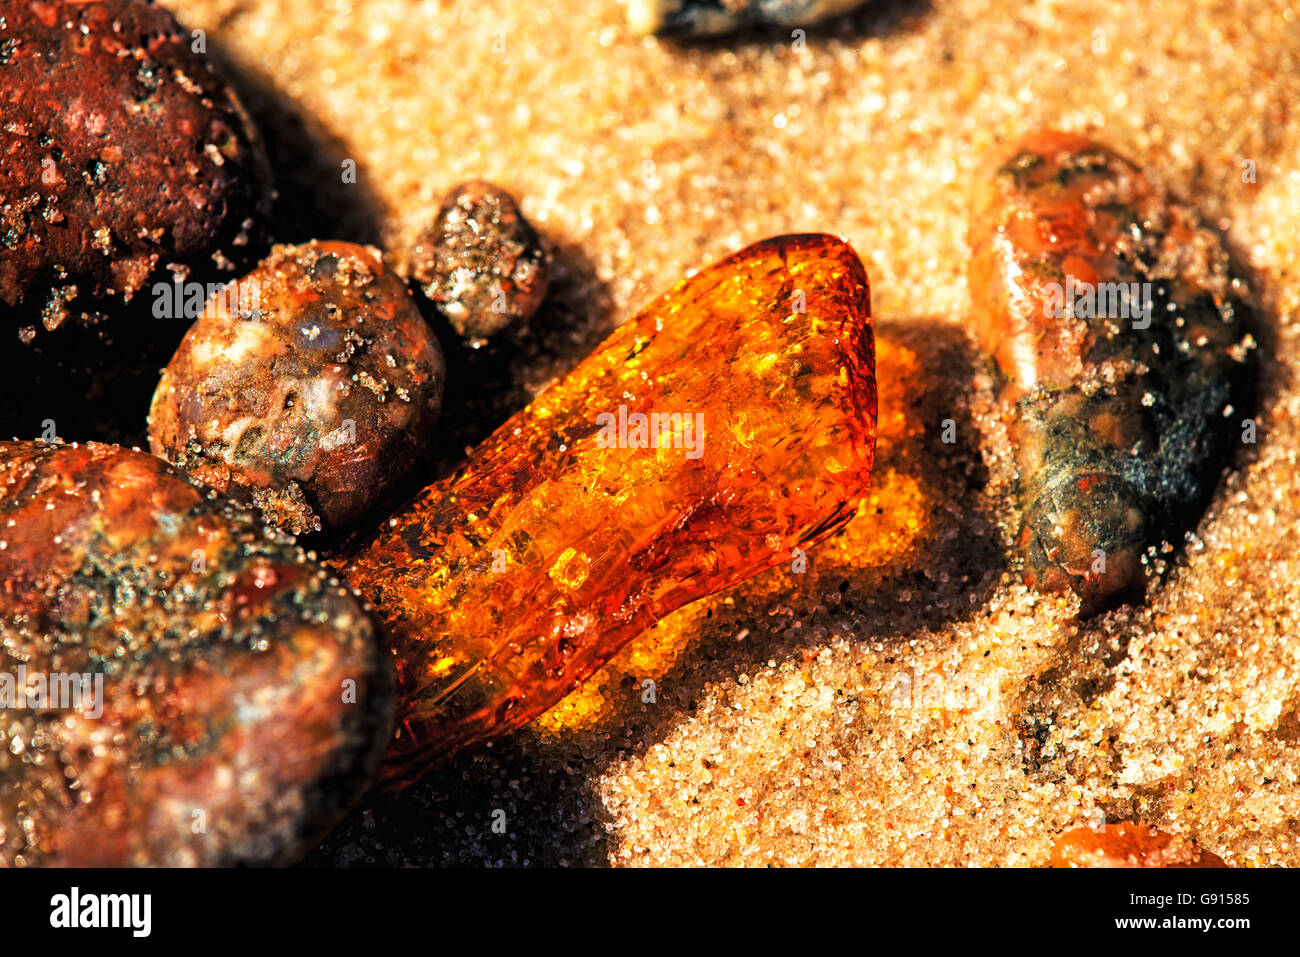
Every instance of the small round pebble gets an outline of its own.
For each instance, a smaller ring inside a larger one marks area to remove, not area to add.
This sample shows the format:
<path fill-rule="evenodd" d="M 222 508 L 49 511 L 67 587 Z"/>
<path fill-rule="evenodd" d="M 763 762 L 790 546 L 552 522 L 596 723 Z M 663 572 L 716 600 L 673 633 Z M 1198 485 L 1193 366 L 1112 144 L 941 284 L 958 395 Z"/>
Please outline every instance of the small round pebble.
<path fill-rule="evenodd" d="M 507 328 L 522 326 L 538 310 L 549 285 L 549 259 L 536 231 L 524 217 L 512 196 L 492 183 L 475 180 L 456 187 L 447 196 L 432 227 L 423 234 L 412 251 L 413 276 L 459 334 L 478 344 L 488 337 Z"/>
<path fill-rule="evenodd" d="M 257 269 L 215 297 L 185 337 L 161 378 L 150 411 L 150 449 L 198 480 L 260 510 L 268 522 L 294 533 L 347 530 L 418 460 L 440 409 L 446 369 L 438 341 L 420 316 L 405 285 L 384 266 L 379 250 L 340 242 L 313 242 L 296 246 L 277 246 Z"/>

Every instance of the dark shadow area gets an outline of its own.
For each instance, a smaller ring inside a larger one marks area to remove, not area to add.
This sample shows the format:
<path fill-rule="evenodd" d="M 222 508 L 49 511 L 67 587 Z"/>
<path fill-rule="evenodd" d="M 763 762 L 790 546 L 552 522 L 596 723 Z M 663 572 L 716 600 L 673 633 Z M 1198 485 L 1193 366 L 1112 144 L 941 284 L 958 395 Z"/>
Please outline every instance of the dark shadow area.
<path fill-rule="evenodd" d="M 605 813 L 595 784 L 612 763 L 664 739 L 681 716 L 693 710 L 710 685 L 758 673 L 770 660 L 809 659 L 835 639 L 851 633 L 856 641 L 889 641 L 981 613 L 1004 568 L 1005 553 L 997 523 L 982 497 L 987 478 L 979 449 L 979 434 L 970 417 L 970 385 L 978 358 L 965 334 L 949 323 L 920 319 L 878 324 L 877 379 L 882 384 L 881 425 L 874 476 L 877 499 L 844 529 L 808 552 L 805 573 L 780 565 L 729 591 L 733 605 L 714 600 L 684 652 L 656 681 L 662 691 L 655 706 L 641 703 L 640 684 L 627 675 L 613 691 L 618 703 L 592 727 L 551 737 L 528 728 L 493 747 L 462 755 L 399 795 L 373 795 L 304 862 L 309 866 L 344 864 L 403 864 L 606 865 L 611 848 L 604 827 Z M 895 506 L 920 522 L 913 534 L 898 534 L 908 523 L 889 513 Z M 509 837 L 491 831 L 492 813 L 504 809 Z M 653 644 L 659 625 L 637 641 Z"/>
<path fill-rule="evenodd" d="M 274 242 L 289 243 L 336 239 L 358 243 L 379 245 L 383 206 L 367 183 L 375 171 L 357 167 L 355 182 L 344 182 L 344 162 L 350 159 L 338 138 L 330 131 L 307 120 L 301 108 L 282 91 L 258 65 L 236 58 L 220 42 L 208 37 L 208 55 L 213 57 L 244 103 L 262 135 L 271 164 L 276 195 L 272 211 L 272 235 Z"/>
<path fill-rule="evenodd" d="M 517 736 L 469 754 L 461 755 L 398 794 L 373 794 L 301 863 L 305 867 L 364 866 L 514 867 L 603 866 L 608 860 L 609 845 L 598 798 L 585 784 L 602 768 L 568 747 L 560 754 Z"/>
<path fill-rule="evenodd" d="M 41 329 L 30 343 L 24 345 L 11 328 L 5 345 L 0 348 L 0 436 L 25 440 L 57 437 L 69 442 L 91 440 L 147 448 L 147 414 L 162 367 L 166 365 L 189 325 L 188 320 L 156 319 L 151 312 L 151 299 L 147 287 L 129 304 L 105 308 L 105 320 L 89 327 L 73 319 L 51 333 Z"/>
<path fill-rule="evenodd" d="M 1293 388 L 1296 373 L 1294 369 L 1278 361 L 1278 317 L 1274 305 L 1275 295 L 1264 276 L 1250 266 L 1230 235 L 1220 233 L 1229 256 L 1232 274 L 1243 279 L 1255 303 L 1253 312 L 1244 318 L 1245 328 L 1256 341 L 1257 346 L 1240 392 L 1241 402 L 1233 421 L 1239 425 L 1243 419 L 1254 418 L 1258 424 L 1255 443 L 1237 442 L 1230 461 L 1225 464 L 1225 474 L 1244 470 L 1257 460 L 1260 447 L 1268 441 L 1269 423 L 1263 413 L 1274 406 L 1279 398 Z M 1225 483 L 1221 481 L 1216 487 L 1215 498 L 1221 493 Z M 1237 428 L 1236 433 L 1239 439 L 1243 429 Z"/>

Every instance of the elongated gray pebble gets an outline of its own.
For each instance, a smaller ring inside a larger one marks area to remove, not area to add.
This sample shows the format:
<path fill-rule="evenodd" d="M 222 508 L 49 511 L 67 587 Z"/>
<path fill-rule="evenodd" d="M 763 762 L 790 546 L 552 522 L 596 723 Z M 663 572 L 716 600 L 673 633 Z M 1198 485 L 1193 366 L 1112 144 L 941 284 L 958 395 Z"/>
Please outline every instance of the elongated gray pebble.
<path fill-rule="evenodd" d="M 848 12 L 865 4 L 863 0 L 630 0 L 628 14 L 630 26 L 639 33 L 696 37 L 710 37 L 763 26 L 808 26 Z"/>

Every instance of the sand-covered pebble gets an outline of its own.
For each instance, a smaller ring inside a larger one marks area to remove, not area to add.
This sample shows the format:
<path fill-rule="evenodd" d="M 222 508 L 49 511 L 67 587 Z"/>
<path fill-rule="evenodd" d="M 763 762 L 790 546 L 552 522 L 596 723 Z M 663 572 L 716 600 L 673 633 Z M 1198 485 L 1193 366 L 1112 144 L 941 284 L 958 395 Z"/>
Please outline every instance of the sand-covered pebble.
<path fill-rule="evenodd" d="M 391 666 L 372 622 L 354 598 L 283 536 L 268 536 L 244 511 L 191 483 L 153 456 L 112 446 L 0 442 L 0 794 L 0 864 L 97 866 L 266 864 L 293 861 L 334 824 L 365 788 L 392 725 Z"/>
<path fill-rule="evenodd" d="M 542 303 L 549 283 L 549 259 L 539 237 L 510 194 L 492 183 L 476 180 L 456 186 L 445 199 L 437 217 L 412 250 L 413 275 L 424 291 L 461 335 L 476 343 L 505 329 L 524 325 Z"/>
<path fill-rule="evenodd" d="M 976 183 L 971 232 L 970 282 L 975 330 L 1001 371 L 1001 399 L 1015 453 L 1024 517 L 1017 541 L 1027 582 L 1056 590 L 1073 589 L 1090 609 L 1125 599 L 1141 600 L 1146 588 L 1144 557 L 1147 547 L 1179 539 L 1195 523 L 1233 452 L 1254 429 L 1249 394 L 1254 384 L 1256 314 L 1247 284 L 1231 263 L 1222 238 L 1191 204 L 1168 195 L 1138 167 L 1099 141 L 1046 129 L 1028 134 L 994 152 L 990 173 Z"/>
<path fill-rule="evenodd" d="M 150 448 L 201 482 L 261 509 L 266 520 L 294 533 L 347 529 L 419 459 L 440 408 L 445 376 L 442 348 L 418 312 L 404 283 L 385 267 L 378 250 L 340 242 L 314 242 L 297 246 L 278 246 L 257 269 L 210 300 L 204 316 L 190 329 L 162 376 L 150 412 Z"/>

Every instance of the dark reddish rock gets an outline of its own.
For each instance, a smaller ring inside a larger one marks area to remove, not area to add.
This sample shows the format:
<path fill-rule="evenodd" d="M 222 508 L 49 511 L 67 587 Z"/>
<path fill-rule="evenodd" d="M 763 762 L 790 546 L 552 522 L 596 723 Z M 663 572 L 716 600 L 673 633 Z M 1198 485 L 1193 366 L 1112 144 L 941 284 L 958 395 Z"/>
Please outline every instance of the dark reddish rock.
<path fill-rule="evenodd" d="M 339 242 L 315 242 L 299 246 L 277 246 L 258 268 L 210 302 L 208 311 L 187 333 L 156 389 L 150 413 L 151 449 L 201 482 L 261 509 L 266 520 L 295 533 L 349 528 L 401 476 L 419 460 L 439 411 L 446 373 L 440 345 L 418 312 L 406 285 L 385 267 L 378 250 Z"/>
<path fill-rule="evenodd" d="M 167 265 L 202 273 L 232 266 L 254 253 L 269 206 L 270 173 L 263 147 L 240 102 L 207 56 L 192 52 L 192 36 L 167 11 L 143 0 L 105 0 L 93 4 L 71 0 L 15 0 L 0 7 L 0 305 L 11 307 L 29 339 L 37 319 L 51 330 L 73 315 L 96 318 L 95 305 L 112 298 L 131 300 Z"/>
<path fill-rule="evenodd" d="M 354 598 L 285 538 L 269 536 L 231 503 L 196 486 L 152 456 L 111 446 L 0 442 L 0 698 L 22 675 L 32 691 L 51 675 L 88 676 L 78 702 L 64 678 L 65 697 L 6 701 L 0 712 L 0 865 L 223 865 L 291 863 L 332 827 L 367 786 L 392 726 L 392 670 L 372 622 Z"/>
<path fill-rule="evenodd" d="M 522 326 L 538 309 L 549 285 L 549 261 L 539 236 L 508 193 L 488 181 L 470 181 L 455 188 L 447 196 L 434 224 L 424 233 L 412 251 L 412 274 L 459 334 L 477 343 L 507 328 Z"/>

